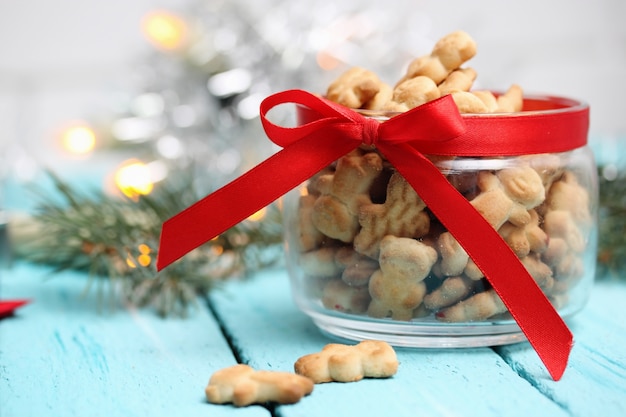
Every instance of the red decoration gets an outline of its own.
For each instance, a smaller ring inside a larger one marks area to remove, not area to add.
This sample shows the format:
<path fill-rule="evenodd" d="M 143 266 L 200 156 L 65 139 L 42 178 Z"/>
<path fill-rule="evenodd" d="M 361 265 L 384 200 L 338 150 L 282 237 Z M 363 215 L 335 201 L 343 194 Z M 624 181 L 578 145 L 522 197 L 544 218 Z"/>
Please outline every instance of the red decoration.
<path fill-rule="evenodd" d="M 0 302 L 0 319 L 13 315 L 16 309 L 28 303 L 30 300 L 5 300 Z"/>
<path fill-rule="evenodd" d="M 363 144 L 373 145 L 410 183 L 432 212 L 459 242 L 482 271 L 502 300 L 555 380 L 560 379 L 566 367 L 573 341 L 571 332 L 516 256 L 500 236 L 424 155 L 489 156 L 508 156 L 568 151 L 586 145 L 589 120 L 588 107 L 568 99 L 525 100 L 525 109 L 543 111 L 500 115 L 460 115 L 451 97 L 445 96 L 394 117 L 382 123 L 365 117 L 352 110 L 301 90 L 289 90 L 267 97 L 261 105 L 261 120 L 268 137 L 283 149 L 245 174 L 165 222 L 163 226 L 157 264 L 159 270 L 241 221 L 297 186 L 334 161 Z M 300 113 L 309 114 L 303 124 L 293 128 L 281 127 L 270 122 L 266 117 L 271 109 L 284 103 L 294 103 L 308 108 Z"/>

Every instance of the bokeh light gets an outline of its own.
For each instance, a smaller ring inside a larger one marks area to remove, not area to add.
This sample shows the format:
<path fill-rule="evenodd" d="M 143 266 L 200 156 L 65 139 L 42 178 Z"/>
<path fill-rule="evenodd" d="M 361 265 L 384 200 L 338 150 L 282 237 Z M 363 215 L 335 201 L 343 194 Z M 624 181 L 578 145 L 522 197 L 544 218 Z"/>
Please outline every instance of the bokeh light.
<path fill-rule="evenodd" d="M 138 245 L 138 249 L 140 253 L 136 258 L 131 255 L 130 250 L 127 255 L 125 260 L 126 264 L 129 268 L 134 269 L 138 267 L 137 262 L 141 267 L 146 267 L 150 266 L 152 259 L 150 255 L 152 251 L 148 245 L 144 244 Z"/>
<path fill-rule="evenodd" d="M 146 267 L 150 265 L 151 261 L 152 260 L 150 255 L 152 251 L 150 247 L 148 245 L 144 244 L 140 244 L 138 247 L 140 254 L 137 258 L 138 261 L 141 266 Z"/>
<path fill-rule="evenodd" d="M 96 143 L 96 135 L 92 128 L 85 125 L 76 124 L 69 127 L 64 130 L 61 135 L 61 141 L 63 149 L 72 154 L 77 155 L 86 155 L 94 150 Z"/>
<path fill-rule="evenodd" d="M 141 195 L 148 195 L 153 189 L 153 183 L 150 169 L 147 165 L 140 161 L 132 159 L 123 163 L 115 172 L 114 180 L 116 185 L 121 192 L 128 197 L 134 199 L 138 198 Z"/>
<path fill-rule="evenodd" d="M 157 47 L 168 50 L 175 50 L 181 48 L 186 42 L 188 34 L 188 30 L 185 21 L 176 15 L 166 11 L 158 10 L 150 13 L 145 16 L 142 23 L 142 29 L 146 37 Z"/>
<path fill-rule="evenodd" d="M 267 211 L 267 208 L 263 208 L 248 217 L 247 220 L 255 222 L 261 221 L 265 216 Z"/>

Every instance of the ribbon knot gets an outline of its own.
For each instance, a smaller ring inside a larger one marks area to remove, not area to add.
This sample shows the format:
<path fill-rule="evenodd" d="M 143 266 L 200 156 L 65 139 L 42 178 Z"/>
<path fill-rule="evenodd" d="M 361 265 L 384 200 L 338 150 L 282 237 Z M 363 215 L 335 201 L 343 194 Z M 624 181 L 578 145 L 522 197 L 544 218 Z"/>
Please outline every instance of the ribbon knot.
<path fill-rule="evenodd" d="M 362 125 L 362 143 L 365 145 L 376 147 L 379 137 L 379 128 L 381 123 L 371 118 L 364 118 L 364 121 Z"/>
<path fill-rule="evenodd" d="M 433 214 L 458 241 L 489 281 L 555 380 L 560 379 L 566 367 L 573 340 L 571 333 L 548 299 L 514 253 L 495 230 L 424 154 L 463 156 L 506 156 L 570 151 L 586 144 L 590 110 L 584 106 L 561 112 L 537 112 L 524 115 L 487 115 L 461 116 L 452 98 L 448 95 L 415 108 L 381 123 L 367 118 L 349 109 L 302 90 L 288 90 L 267 97 L 260 106 L 260 118 L 268 138 L 284 148 L 241 176 L 163 223 L 156 269 L 161 269 L 243 220 L 310 178 L 333 162 L 364 144 L 373 145 L 410 184 Z M 266 116 L 273 107 L 288 103 L 299 104 L 300 124 L 295 127 L 281 127 L 270 122 Z M 561 103 L 559 108 L 577 105 Z"/>

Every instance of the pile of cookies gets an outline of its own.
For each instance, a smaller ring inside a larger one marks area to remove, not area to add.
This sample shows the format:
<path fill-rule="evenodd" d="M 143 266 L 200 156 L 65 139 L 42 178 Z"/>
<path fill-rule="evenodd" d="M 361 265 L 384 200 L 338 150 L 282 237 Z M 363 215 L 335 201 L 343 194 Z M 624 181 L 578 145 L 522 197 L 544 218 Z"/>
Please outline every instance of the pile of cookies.
<path fill-rule="evenodd" d="M 451 234 L 443 227 L 414 190 L 376 149 L 363 146 L 335 162 L 309 180 L 299 199 L 295 245 L 302 282 L 297 283 L 310 301 L 319 302 L 328 309 L 354 314 L 405 321 L 428 316 L 447 322 L 482 321 L 507 313 L 506 308 L 479 269 Z M 587 190 L 560 154 L 543 154 L 511 158 L 502 161 L 501 168 L 450 171 L 448 179 L 471 203 L 499 233 L 557 308 L 563 306 L 570 290 L 584 274 L 583 256 L 593 223 Z M 465 32 L 454 32 L 438 41 L 431 54 L 416 59 L 410 64 L 404 77 L 393 87 L 382 82 L 373 72 L 360 68 L 351 68 L 329 86 L 326 97 L 349 108 L 401 112 L 450 93 L 462 113 L 511 112 L 522 111 L 522 91 L 516 84 L 499 97 L 488 91 L 470 91 L 477 72 L 463 65 L 477 52 L 475 42 Z"/>
<path fill-rule="evenodd" d="M 395 112 L 403 112 L 450 93 L 461 113 L 480 113 L 517 112 L 522 110 L 522 89 L 514 84 L 503 94 L 496 97 L 492 92 L 484 90 L 480 91 L 470 91 L 477 75 L 476 71 L 470 67 L 461 67 L 477 53 L 476 42 L 464 31 L 456 31 L 440 39 L 435 45 L 431 54 L 419 57 L 410 63 L 404 76 L 392 87 L 379 79 L 374 72 L 358 67 L 351 68 L 330 84 L 325 97 L 349 108 Z"/>

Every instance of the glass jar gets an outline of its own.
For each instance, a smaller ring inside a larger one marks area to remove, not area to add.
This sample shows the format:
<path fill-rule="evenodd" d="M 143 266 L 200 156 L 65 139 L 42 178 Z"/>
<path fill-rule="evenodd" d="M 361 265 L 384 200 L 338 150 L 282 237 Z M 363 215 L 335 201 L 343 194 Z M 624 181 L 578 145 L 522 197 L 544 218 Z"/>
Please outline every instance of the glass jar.
<path fill-rule="evenodd" d="M 429 347 L 460 347 L 501 345 L 525 340 L 525 336 L 480 270 L 392 165 L 374 148 L 363 146 L 329 166 L 284 197 L 284 213 L 287 262 L 293 295 L 297 306 L 310 317 L 322 331 L 336 338 L 351 340 L 378 339 L 396 346 Z M 598 184 L 593 156 L 587 145 L 567 152 L 503 157 L 428 157 L 450 182 L 492 225 L 517 256 L 561 316 L 567 319 L 583 308 L 590 292 L 595 273 L 597 230 Z M 525 98 L 525 108 L 533 109 L 518 116 L 554 111 L 565 113 L 586 108 L 585 104 L 571 100 L 551 97 Z M 518 209 L 498 218 L 498 199 L 488 192 L 494 184 L 506 194 L 517 194 Z M 368 115 L 384 121 L 389 115 Z M 520 191 L 520 179 L 529 189 Z"/>

